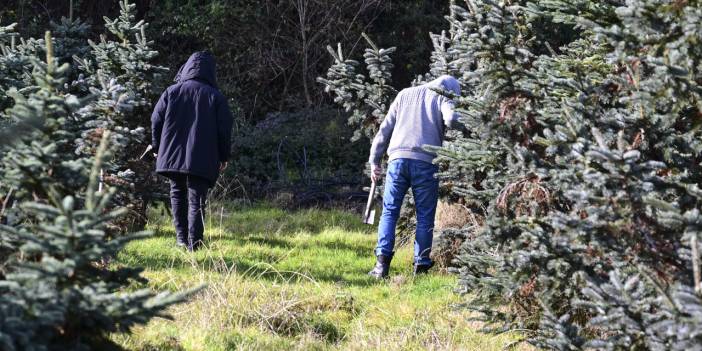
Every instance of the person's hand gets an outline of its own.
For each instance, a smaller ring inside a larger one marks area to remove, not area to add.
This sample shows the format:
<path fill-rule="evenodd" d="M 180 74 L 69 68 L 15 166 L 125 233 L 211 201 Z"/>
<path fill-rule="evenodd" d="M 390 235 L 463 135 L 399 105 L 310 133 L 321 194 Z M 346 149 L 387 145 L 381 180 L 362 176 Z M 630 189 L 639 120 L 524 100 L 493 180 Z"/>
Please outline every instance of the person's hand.
<path fill-rule="evenodd" d="M 375 183 L 376 183 L 381 179 L 382 175 L 382 168 L 378 165 L 371 165 L 371 180 Z"/>
<path fill-rule="evenodd" d="M 219 171 L 222 172 L 228 167 L 228 162 L 221 162 L 220 165 Z"/>

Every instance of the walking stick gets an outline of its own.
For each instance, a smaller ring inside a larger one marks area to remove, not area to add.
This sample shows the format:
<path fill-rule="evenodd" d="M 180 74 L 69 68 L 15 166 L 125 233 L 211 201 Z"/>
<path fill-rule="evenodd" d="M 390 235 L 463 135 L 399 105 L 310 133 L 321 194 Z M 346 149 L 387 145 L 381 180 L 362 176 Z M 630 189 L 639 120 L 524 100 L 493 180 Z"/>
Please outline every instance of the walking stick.
<path fill-rule="evenodd" d="M 370 190 L 366 206 L 363 217 L 363 224 L 373 225 L 375 220 L 375 202 L 376 182 L 373 180 Z"/>

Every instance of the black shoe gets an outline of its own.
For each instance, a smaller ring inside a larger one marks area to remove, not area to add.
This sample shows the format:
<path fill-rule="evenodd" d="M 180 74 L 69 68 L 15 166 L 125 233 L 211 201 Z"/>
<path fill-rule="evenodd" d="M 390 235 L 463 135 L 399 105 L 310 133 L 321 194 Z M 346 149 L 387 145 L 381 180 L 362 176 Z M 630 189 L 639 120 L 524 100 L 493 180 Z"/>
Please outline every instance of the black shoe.
<path fill-rule="evenodd" d="M 434 266 L 434 263 L 433 262 L 427 265 L 423 265 L 415 264 L 414 267 L 414 271 L 413 271 L 415 276 L 420 275 L 427 274 L 430 269 Z"/>
<path fill-rule="evenodd" d="M 184 248 L 188 246 L 188 242 L 186 237 L 184 236 L 176 235 L 176 246 L 180 248 Z"/>
<path fill-rule="evenodd" d="M 196 240 L 192 245 L 188 246 L 188 251 L 193 252 L 197 251 L 203 247 L 204 245 L 203 241 L 201 240 Z"/>
<path fill-rule="evenodd" d="M 381 279 L 387 277 L 389 273 L 390 264 L 392 259 L 392 256 L 377 255 L 377 261 L 375 266 L 368 274 L 376 279 Z"/>

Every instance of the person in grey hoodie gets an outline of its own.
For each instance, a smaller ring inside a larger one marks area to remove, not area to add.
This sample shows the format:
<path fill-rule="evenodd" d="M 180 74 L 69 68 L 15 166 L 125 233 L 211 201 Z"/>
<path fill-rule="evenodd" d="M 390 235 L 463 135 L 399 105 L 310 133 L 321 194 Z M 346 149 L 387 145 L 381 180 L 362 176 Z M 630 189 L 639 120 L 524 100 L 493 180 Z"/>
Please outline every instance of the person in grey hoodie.
<path fill-rule="evenodd" d="M 411 187 L 415 201 L 417 221 L 414 251 L 414 274 L 424 274 L 434 265 L 430 258 L 439 184 L 436 175 L 438 168 L 432 163 L 436 155 L 424 149 L 424 146 L 442 146 L 446 126 L 452 128 L 458 125 L 458 117 L 454 110 L 454 101 L 436 91 L 447 92 L 460 97 L 461 90 L 460 83 L 454 77 L 446 75 L 420 86 L 404 89 L 397 96 L 392 104 L 373 141 L 370 153 L 371 177 L 373 182 L 379 181 L 382 173 L 381 160 L 386 149 L 389 159 L 383 197 L 383 208 L 378 230 L 378 242 L 375 251 L 377 263 L 368 274 L 376 278 L 388 277 L 390 263 L 394 254 L 395 228 L 405 194 Z"/>

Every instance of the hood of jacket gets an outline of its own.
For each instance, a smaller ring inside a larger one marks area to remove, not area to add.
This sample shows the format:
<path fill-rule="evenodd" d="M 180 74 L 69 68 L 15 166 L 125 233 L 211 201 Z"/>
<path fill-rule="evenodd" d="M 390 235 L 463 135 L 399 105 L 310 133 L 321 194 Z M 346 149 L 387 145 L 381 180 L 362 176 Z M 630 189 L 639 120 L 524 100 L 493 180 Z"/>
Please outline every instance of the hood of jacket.
<path fill-rule="evenodd" d="M 174 82 L 179 83 L 181 82 L 181 77 L 183 69 L 185 66 L 185 64 L 184 64 L 182 65 L 181 65 L 175 77 L 174 78 Z"/>
<path fill-rule="evenodd" d="M 216 65 L 214 57 L 208 52 L 195 52 L 190 56 L 188 60 L 179 70 L 175 78 L 175 81 L 181 83 L 188 80 L 197 79 L 203 81 L 216 88 L 217 87 L 216 74 Z"/>
<path fill-rule="evenodd" d="M 457 79 L 452 76 L 448 75 L 444 75 L 432 81 L 427 83 L 428 86 L 433 88 L 438 89 L 449 91 L 458 96 L 460 96 L 461 92 L 461 88 L 460 83 Z"/>

